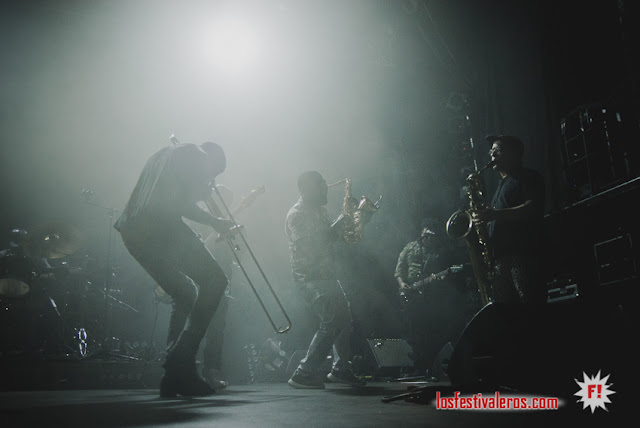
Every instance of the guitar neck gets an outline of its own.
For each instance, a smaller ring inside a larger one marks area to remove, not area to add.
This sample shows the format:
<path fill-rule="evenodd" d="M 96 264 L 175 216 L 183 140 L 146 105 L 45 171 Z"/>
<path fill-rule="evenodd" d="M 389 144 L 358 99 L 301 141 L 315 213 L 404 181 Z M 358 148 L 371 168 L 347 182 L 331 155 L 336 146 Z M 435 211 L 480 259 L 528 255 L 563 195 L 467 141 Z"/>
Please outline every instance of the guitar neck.
<path fill-rule="evenodd" d="M 443 278 L 445 276 L 449 273 L 449 269 L 440 272 L 436 274 L 435 273 L 435 278 L 431 277 L 431 276 L 418 281 L 412 285 L 412 288 L 415 288 L 419 287 L 424 286 L 430 283 L 434 280 Z"/>
<path fill-rule="evenodd" d="M 421 292 L 421 289 L 432 282 L 432 281 L 437 279 L 441 279 L 450 274 L 454 274 L 461 271 L 463 267 L 462 265 L 454 265 L 434 275 L 415 282 L 410 285 L 407 289 L 403 290 L 400 294 L 408 301 L 407 294 L 405 290 L 409 293 L 417 292 Z"/>
<path fill-rule="evenodd" d="M 234 217 L 237 216 L 237 215 L 248 207 L 247 205 L 240 205 L 232 212 L 232 216 Z"/>
<path fill-rule="evenodd" d="M 265 192 L 264 186 L 260 186 L 250 191 L 249 195 L 242 200 L 237 208 L 232 212 L 232 216 L 234 217 L 252 204 L 258 196 Z"/>

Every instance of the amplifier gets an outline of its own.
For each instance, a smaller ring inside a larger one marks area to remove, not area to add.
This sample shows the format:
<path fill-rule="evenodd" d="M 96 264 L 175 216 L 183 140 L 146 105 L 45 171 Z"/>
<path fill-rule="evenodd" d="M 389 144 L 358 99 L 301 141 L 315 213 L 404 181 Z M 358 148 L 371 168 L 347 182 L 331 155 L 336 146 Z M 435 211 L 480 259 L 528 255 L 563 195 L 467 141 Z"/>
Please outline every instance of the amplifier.
<path fill-rule="evenodd" d="M 594 252 L 598 274 L 599 285 L 605 285 L 621 281 L 627 279 L 637 277 L 638 273 L 635 252 L 632 239 L 630 234 L 628 233 L 594 244 Z"/>
<path fill-rule="evenodd" d="M 561 131 L 564 142 L 563 153 L 570 203 L 574 203 L 603 191 L 630 178 L 629 153 L 629 145 L 625 140 L 621 112 L 599 105 L 579 106 L 560 120 Z"/>
<path fill-rule="evenodd" d="M 548 290 L 547 295 L 547 303 L 565 303 L 570 302 L 574 300 L 579 296 L 579 292 L 577 284 L 567 284 L 569 285 L 564 285 L 557 288 L 552 288 Z"/>
<path fill-rule="evenodd" d="M 411 346 L 403 339 L 398 339 L 393 338 L 389 339 L 366 339 L 374 359 L 376 375 L 381 376 L 399 376 L 401 373 L 410 371 L 413 367 L 413 361 L 408 357 L 412 350 Z"/>

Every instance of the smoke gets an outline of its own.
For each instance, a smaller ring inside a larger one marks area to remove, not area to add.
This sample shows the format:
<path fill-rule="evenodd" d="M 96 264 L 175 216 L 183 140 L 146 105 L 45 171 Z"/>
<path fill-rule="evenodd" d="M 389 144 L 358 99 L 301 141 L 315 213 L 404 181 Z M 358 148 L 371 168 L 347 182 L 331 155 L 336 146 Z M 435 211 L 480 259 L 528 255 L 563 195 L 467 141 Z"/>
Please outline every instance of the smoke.
<path fill-rule="evenodd" d="M 358 300 L 360 321 L 366 334 L 395 334 L 393 320 L 381 331 L 371 315 L 393 299 L 394 285 L 393 270 L 398 252 L 412 238 L 423 215 L 442 216 L 453 207 L 440 202 L 458 191 L 443 181 L 442 126 L 436 120 L 448 90 L 434 66 L 425 73 L 418 65 L 428 56 L 418 37 L 403 34 L 403 19 L 413 19 L 401 9 L 369 2 L 39 2 L 10 6 L 2 27 L 4 59 L 2 77 L 3 106 L 2 121 L 3 158 L 2 179 L 13 184 L 5 190 L 7 203 L 2 220 L 4 228 L 28 227 L 56 220 L 70 223 L 84 231 L 84 249 L 97 267 L 108 259 L 120 267 L 117 287 L 130 290 L 131 305 L 146 307 L 150 298 L 142 291 L 154 286 L 122 247 L 118 235 L 111 230 L 115 210 L 122 210 L 148 156 L 170 143 L 172 133 L 183 143 L 217 142 L 227 153 L 227 169 L 216 181 L 232 189 L 238 201 L 259 185 L 267 191 L 236 218 L 246 229 L 247 239 L 289 311 L 301 313 L 288 266 L 288 249 L 283 230 L 286 213 L 298 198 L 296 178 L 304 170 L 319 170 L 329 183 L 348 177 L 352 179 L 354 196 L 383 197 L 381 208 L 367 228 L 365 241 L 357 246 L 338 249 L 346 282 Z M 242 21 L 240 28 L 251 28 L 251 39 L 258 40 L 255 60 L 242 62 L 249 68 L 232 70 L 216 65 L 215 52 L 204 48 L 223 19 Z M 242 323 L 248 340 L 272 335 L 259 308 L 252 302 Z M 344 194 L 341 187 L 331 188 L 328 208 L 333 216 L 339 215 Z M 96 206 L 84 203 L 81 189 L 91 189 Z M 165 329 L 161 321 L 155 338 L 162 342 Z"/>

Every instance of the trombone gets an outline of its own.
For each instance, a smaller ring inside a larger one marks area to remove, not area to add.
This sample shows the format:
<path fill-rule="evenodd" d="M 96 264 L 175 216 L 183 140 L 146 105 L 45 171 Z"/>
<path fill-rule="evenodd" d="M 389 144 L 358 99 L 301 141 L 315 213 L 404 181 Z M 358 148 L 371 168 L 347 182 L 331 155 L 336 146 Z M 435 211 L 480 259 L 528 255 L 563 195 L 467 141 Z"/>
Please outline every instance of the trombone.
<path fill-rule="evenodd" d="M 225 234 L 221 234 L 220 238 L 224 239 L 230 247 L 235 259 L 263 310 L 271 325 L 276 333 L 284 333 L 290 330 L 292 326 L 291 320 L 270 283 L 248 243 L 242 233 L 237 233 L 243 228 L 235 220 L 232 214 L 221 195 L 219 190 L 214 184 L 212 187 L 228 214 L 227 218 L 233 222 L 234 226 Z M 275 323 L 239 258 L 236 252 L 236 248 L 231 238 L 237 234 L 239 234 L 256 266 L 273 296 L 286 321 L 286 327 L 278 327 Z M 220 217 L 224 216 L 209 192 L 208 196 L 204 201 L 211 214 Z M 173 133 L 170 137 L 171 142 L 175 145 L 181 144 Z"/>
<path fill-rule="evenodd" d="M 228 219 L 232 221 L 234 226 L 220 238 L 225 239 L 231 250 L 237 263 L 261 306 L 271 325 L 276 333 L 284 333 L 291 329 L 292 323 L 286 311 L 256 258 L 251 248 L 242 233 L 239 233 L 242 227 L 235 220 L 232 214 L 221 195 L 219 190 L 214 184 L 213 189 L 220 200 L 228 215 Z M 236 251 L 236 248 L 232 241 L 232 237 L 236 234 L 240 236 L 251 257 L 275 300 L 287 323 L 285 327 L 277 327 L 274 321 L 239 258 Z M 211 214 L 222 217 L 222 213 L 210 194 L 204 202 L 205 202 Z"/>

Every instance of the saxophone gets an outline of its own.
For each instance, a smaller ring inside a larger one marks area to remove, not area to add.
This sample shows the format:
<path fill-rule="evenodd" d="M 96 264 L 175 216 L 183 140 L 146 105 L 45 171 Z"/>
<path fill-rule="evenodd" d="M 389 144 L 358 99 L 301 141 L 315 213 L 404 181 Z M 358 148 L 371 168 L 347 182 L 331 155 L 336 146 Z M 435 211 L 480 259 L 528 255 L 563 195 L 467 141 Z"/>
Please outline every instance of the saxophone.
<path fill-rule="evenodd" d="M 457 211 L 451 215 L 447 222 L 446 227 L 447 234 L 455 239 L 465 238 L 478 287 L 478 291 L 483 305 L 490 303 L 492 299 L 492 284 L 494 276 L 494 265 L 491 255 L 489 243 L 489 236 L 486 224 L 473 223 L 472 212 L 486 208 L 483 199 L 484 186 L 481 180 L 482 173 L 494 165 L 496 161 L 492 161 L 479 171 L 469 175 L 466 180 L 467 184 L 466 191 L 469 203 L 469 209 Z"/>
<path fill-rule="evenodd" d="M 352 244 L 359 242 L 364 237 L 364 227 L 370 220 L 373 214 L 378 210 L 380 201 L 382 197 L 381 195 L 375 203 L 365 196 L 359 200 L 352 196 L 351 185 L 351 181 L 348 177 L 335 183 L 329 185 L 329 188 L 345 182 L 345 195 L 343 201 L 343 206 L 340 220 L 344 222 L 342 230 L 342 238 L 345 243 Z"/>

